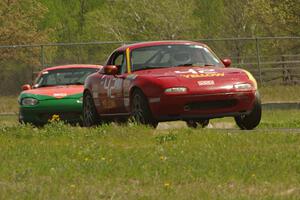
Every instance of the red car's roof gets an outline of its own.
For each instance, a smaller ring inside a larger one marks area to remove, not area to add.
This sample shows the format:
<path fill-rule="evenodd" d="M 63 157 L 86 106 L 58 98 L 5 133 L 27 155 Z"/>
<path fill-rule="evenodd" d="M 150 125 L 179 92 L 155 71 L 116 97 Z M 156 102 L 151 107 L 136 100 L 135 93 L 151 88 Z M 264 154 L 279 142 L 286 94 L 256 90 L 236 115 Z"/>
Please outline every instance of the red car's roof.
<path fill-rule="evenodd" d="M 103 66 L 99 65 L 85 64 L 73 64 L 69 65 L 64 65 L 51 67 L 43 69 L 42 71 L 47 71 L 61 69 L 77 68 L 100 68 Z"/>
<path fill-rule="evenodd" d="M 128 48 L 131 49 L 139 48 L 144 47 L 150 46 L 167 45 L 177 45 L 175 44 L 189 45 L 193 44 L 196 45 L 207 46 L 204 44 L 199 42 L 189 41 L 173 40 L 167 41 L 167 40 L 165 41 L 154 41 L 142 42 L 126 45 L 123 46 L 118 48 L 117 50 L 124 50 Z"/>

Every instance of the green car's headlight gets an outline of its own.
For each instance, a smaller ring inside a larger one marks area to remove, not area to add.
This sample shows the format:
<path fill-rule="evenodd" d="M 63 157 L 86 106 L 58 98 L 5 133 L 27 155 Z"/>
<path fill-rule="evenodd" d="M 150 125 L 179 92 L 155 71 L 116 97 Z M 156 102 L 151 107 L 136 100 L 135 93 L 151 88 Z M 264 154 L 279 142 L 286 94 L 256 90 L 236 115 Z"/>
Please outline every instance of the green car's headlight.
<path fill-rule="evenodd" d="M 39 101 L 37 99 L 33 98 L 23 98 L 21 101 L 21 105 L 28 106 L 32 106 L 38 104 Z"/>

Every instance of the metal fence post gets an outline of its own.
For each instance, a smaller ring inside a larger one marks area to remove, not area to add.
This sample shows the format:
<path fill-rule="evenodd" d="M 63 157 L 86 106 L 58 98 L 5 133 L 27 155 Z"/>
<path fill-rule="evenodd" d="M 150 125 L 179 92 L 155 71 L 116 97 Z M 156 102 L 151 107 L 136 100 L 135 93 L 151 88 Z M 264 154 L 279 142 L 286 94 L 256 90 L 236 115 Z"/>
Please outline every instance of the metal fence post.
<path fill-rule="evenodd" d="M 259 45 L 259 41 L 258 37 L 255 38 L 256 46 L 256 50 L 257 60 L 257 64 L 259 72 L 259 80 L 261 86 L 262 84 L 262 73 L 260 63 L 260 52 Z"/>
<path fill-rule="evenodd" d="M 41 50 L 40 49 L 41 53 L 41 62 L 40 60 L 42 68 L 46 67 L 45 66 L 45 62 L 44 58 L 45 60 L 44 55 L 44 45 L 42 45 L 40 46 Z"/>

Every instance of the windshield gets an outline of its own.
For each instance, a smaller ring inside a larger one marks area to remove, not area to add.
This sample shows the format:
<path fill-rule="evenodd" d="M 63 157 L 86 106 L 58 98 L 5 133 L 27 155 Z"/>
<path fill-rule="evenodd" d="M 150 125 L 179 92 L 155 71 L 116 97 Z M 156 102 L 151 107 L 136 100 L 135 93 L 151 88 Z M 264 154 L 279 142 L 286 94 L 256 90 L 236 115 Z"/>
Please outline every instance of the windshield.
<path fill-rule="evenodd" d="M 71 68 L 67 69 L 61 69 L 45 71 L 39 76 L 37 78 L 34 85 L 35 88 L 42 87 L 50 86 L 67 85 L 83 85 L 85 80 L 87 76 L 99 70 L 100 69 L 94 68 Z"/>
<path fill-rule="evenodd" d="M 197 45 L 162 45 L 158 46 L 154 46 L 138 48 L 133 50 L 131 54 L 132 70 L 133 71 L 145 69 L 169 67 L 180 66 L 209 66 L 224 67 L 223 63 L 207 48 L 203 46 Z"/>

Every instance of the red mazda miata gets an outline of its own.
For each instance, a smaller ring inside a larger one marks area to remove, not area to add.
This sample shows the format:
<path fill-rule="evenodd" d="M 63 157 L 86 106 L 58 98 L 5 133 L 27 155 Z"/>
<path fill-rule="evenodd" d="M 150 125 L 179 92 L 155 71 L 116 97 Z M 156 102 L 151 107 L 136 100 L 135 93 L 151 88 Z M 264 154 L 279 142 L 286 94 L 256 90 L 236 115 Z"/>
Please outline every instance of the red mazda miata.
<path fill-rule="evenodd" d="M 258 125 L 261 119 L 261 104 L 256 81 L 250 73 L 242 69 L 230 68 L 231 60 L 227 59 L 220 60 L 209 47 L 202 43 L 187 41 L 157 41 L 153 42 L 144 42 L 123 46 L 115 50 L 109 57 L 105 66 L 98 72 L 92 74 L 86 79 L 83 100 L 83 120 L 85 126 L 91 126 L 106 121 L 126 121 L 130 116 L 138 123 L 149 125 L 156 127 L 159 122 L 178 120 L 184 120 L 189 127 L 205 126 L 209 123 L 209 119 L 230 116 L 234 117 L 237 125 L 242 129 L 253 129 Z"/>

